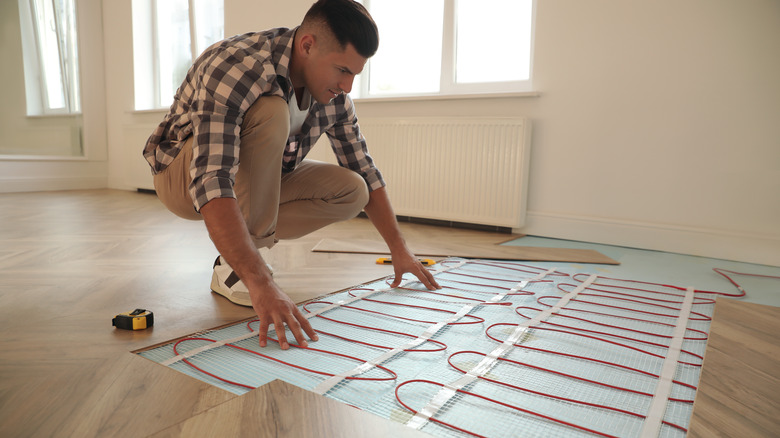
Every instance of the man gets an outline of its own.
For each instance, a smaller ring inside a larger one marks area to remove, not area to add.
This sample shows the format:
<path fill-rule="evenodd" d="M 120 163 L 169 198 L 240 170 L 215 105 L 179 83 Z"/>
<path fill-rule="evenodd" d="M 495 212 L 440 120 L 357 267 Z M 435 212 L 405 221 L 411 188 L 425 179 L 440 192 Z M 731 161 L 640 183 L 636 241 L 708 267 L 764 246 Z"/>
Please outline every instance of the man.
<path fill-rule="evenodd" d="M 376 25 L 362 5 L 351 0 L 320 0 L 311 7 L 299 28 L 281 28 L 235 36 L 210 47 L 195 61 L 174 98 L 170 111 L 148 140 L 143 153 L 152 168 L 157 196 L 172 212 L 187 219 L 203 219 L 210 236 L 220 254 L 215 263 L 211 289 L 238 304 L 252 306 L 260 319 L 259 346 L 266 347 L 268 326 L 273 323 L 282 350 L 289 348 L 284 329 L 285 322 L 300 346 L 307 346 L 304 333 L 313 341 L 318 339 L 310 323 L 274 281 L 257 248 L 270 248 L 280 239 L 294 239 L 334 222 L 352 218 L 363 209 L 389 246 L 394 263 L 395 287 L 404 273 L 412 273 L 429 289 L 441 288 L 407 247 L 399 229 L 380 173 L 375 167 L 362 137 L 349 93 L 355 76 L 379 47 Z M 328 135 L 340 166 L 303 159 L 322 133 Z"/>

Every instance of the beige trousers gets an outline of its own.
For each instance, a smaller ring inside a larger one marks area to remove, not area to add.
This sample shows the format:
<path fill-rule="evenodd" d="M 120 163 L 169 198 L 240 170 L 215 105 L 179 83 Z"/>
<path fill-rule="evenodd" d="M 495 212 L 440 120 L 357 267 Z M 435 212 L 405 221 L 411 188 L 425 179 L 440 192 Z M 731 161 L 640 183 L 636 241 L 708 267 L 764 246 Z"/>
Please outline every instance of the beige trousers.
<path fill-rule="evenodd" d="M 268 95 L 257 100 L 246 113 L 241 126 L 239 164 L 234 191 L 249 231 L 258 248 L 270 248 L 280 239 L 295 239 L 332 223 L 356 217 L 368 202 L 367 184 L 359 174 L 336 165 L 304 159 L 293 172 L 281 175 L 282 156 L 289 133 L 289 109 L 283 98 Z M 188 219 L 199 220 L 203 217 L 195 211 L 188 189 L 191 179 L 189 172 L 193 154 L 191 137 L 186 140 L 180 152 L 169 166 L 154 177 L 154 184 L 158 197 L 167 208 L 179 216 Z"/>

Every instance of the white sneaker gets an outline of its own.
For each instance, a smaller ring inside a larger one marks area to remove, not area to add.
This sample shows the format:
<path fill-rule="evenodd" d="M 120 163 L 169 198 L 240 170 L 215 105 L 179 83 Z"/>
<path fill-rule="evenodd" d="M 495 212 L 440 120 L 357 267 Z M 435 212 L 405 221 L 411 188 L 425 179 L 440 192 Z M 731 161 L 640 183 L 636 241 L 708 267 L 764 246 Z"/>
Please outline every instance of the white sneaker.
<path fill-rule="evenodd" d="M 248 289 L 233 270 L 221 255 L 217 257 L 214 263 L 211 285 L 211 290 L 225 297 L 232 302 L 239 305 L 250 307 L 252 306 L 251 300 Z M 273 270 L 271 266 L 267 264 L 266 265 L 273 276 Z"/>

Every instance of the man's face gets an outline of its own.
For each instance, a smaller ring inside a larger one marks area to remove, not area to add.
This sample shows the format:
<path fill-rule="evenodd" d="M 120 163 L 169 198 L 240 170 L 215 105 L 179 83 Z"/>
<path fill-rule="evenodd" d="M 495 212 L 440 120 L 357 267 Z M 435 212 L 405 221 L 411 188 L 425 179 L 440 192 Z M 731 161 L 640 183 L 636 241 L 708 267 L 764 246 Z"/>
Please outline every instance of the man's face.
<path fill-rule="evenodd" d="M 328 103 L 340 93 L 350 93 L 355 76 L 363 70 L 367 59 L 357 53 L 352 44 L 347 44 L 346 48 L 342 50 L 336 46 L 329 50 L 321 45 L 312 47 L 304 74 L 305 85 L 309 92 L 316 101 L 322 104 Z"/>

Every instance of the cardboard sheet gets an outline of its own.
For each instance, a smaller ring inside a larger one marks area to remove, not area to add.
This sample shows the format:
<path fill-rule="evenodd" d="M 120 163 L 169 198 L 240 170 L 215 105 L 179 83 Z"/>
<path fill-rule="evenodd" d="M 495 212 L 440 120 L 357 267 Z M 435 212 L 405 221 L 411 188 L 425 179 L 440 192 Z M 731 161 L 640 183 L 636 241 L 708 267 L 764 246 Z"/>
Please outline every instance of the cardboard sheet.
<path fill-rule="evenodd" d="M 408 244 L 416 256 L 439 257 L 455 257 L 503 260 L 538 261 L 605 264 L 617 265 L 619 262 L 595 250 L 560 248 L 513 246 L 504 246 L 493 244 L 484 244 L 453 242 L 443 242 L 437 245 L 422 245 Z M 321 240 L 311 251 L 318 252 L 362 253 L 382 255 L 389 254 L 389 250 L 384 242 L 372 240 L 326 238 Z"/>

